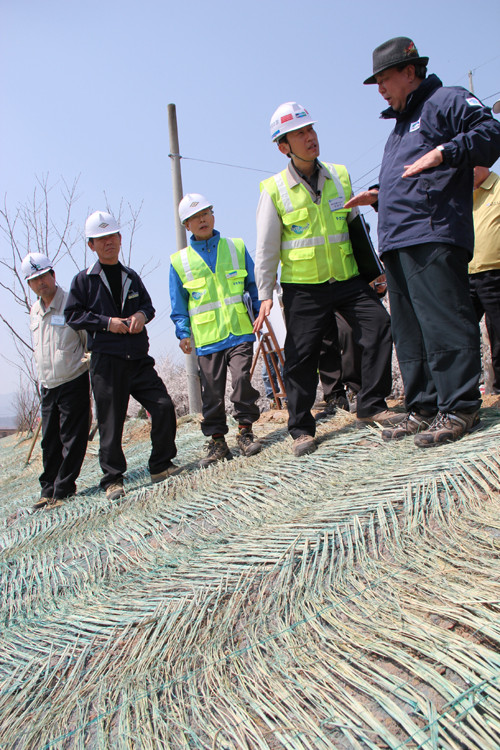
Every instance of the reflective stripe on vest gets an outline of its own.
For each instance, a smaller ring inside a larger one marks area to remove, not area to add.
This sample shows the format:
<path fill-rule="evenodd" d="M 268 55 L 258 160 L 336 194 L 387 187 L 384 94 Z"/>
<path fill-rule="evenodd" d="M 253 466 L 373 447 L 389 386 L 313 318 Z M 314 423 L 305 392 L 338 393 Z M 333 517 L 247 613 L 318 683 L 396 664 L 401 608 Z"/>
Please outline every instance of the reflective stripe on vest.
<path fill-rule="evenodd" d="M 281 280 L 286 283 L 322 283 L 331 279 L 346 280 L 358 274 L 358 269 L 352 252 L 347 223 L 348 210 L 342 207 L 351 194 L 351 185 L 345 166 L 322 163 L 332 179 L 325 179 L 320 205 L 314 203 L 308 190 L 302 183 L 289 187 L 287 177 L 288 169 L 262 182 L 260 187 L 268 192 L 282 220 L 281 255 L 282 269 Z"/>
<path fill-rule="evenodd" d="M 245 266 L 245 246 L 242 239 L 221 239 L 218 244 L 216 265 L 214 274 L 196 250 L 190 246 L 172 255 L 171 261 L 189 295 L 188 308 L 192 333 L 197 348 L 226 339 L 230 334 L 241 335 L 252 333 L 252 326 L 243 300 L 244 280 L 247 274 Z"/>

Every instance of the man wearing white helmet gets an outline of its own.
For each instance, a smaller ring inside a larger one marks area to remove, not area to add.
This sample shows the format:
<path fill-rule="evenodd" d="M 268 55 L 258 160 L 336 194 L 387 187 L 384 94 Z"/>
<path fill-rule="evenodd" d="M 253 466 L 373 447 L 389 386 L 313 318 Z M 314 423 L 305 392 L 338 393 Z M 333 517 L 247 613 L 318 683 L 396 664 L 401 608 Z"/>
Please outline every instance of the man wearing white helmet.
<path fill-rule="evenodd" d="M 57 285 L 52 263 L 46 255 L 39 253 L 29 253 L 22 262 L 22 274 L 37 298 L 30 311 L 30 324 L 35 362 L 41 389 L 42 446 L 43 471 L 40 477 L 41 497 L 34 505 L 34 509 L 53 508 L 61 505 L 63 500 L 75 494 L 76 482 L 85 456 L 89 430 L 90 408 L 90 392 L 88 370 L 88 363 L 85 358 L 86 344 L 86 334 L 73 331 L 65 322 L 64 311 L 67 293 Z"/>
<path fill-rule="evenodd" d="M 171 256 L 170 282 L 171 314 L 182 351 L 187 354 L 191 352 L 191 336 L 193 336 L 201 375 L 203 420 L 201 427 L 203 434 L 210 438 L 207 455 L 199 464 L 203 467 L 232 456 L 224 436 L 228 433 L 225 409 L 225 392 L 228 369 L 231 373 L 232 389 L 231 399 L 239 427 L 237 442 L 243 455 L 250 456 L 261 451 L 261 443 L 253 438 L 252 425 L 260 416 L 256 403 L 260 393 L 251 385 L 250 372 L 252 361 L 254 336 L 250 319 L 242 297 L 248 291 L 255 314 L 260 309 L 254 275 L 254 265 L 242 239 L 222 238 L 214 228 L 214 217 L 211 203 L 201 194 L 189 193 L 179 203 L 179 215 L 181 222 L 192 233 L 189 246 Z"/>
<path fill-rule="evenodd" d="M 361 352 L 361 387 L 357 399 L 358 422 L 388 424 L 402 417 L 387 409 L 385 399 L 391 391 L 391 341 L 389 316 L 365 279 L 361 277 L 353 251 L 353 237 L 371 252 L 371 246 L 359 212 L 344 210 L 344 204 L 353 192 L 346 167 L 318 161 L 319 146 L 313 120 L 306 109 L 296 102 L 287 102 L 277 109 L 271 119 L 271 138 L 290 161 L 286 169 L 261 183 L 261 194 L 257 212 L 256 277 L 262 304 L 254 329 L 258 331 L 272 307 L 272 292 L 278 265 L 281 260 L 281 279 L 287 334 L 285 345 L 285 376 L 289 414 L 288 428 L 293 438 L 293 454 L 300 456 L 316 450 L 315 423 L 310 411 L 316 395 L 318 363 L 323 335 L 330 327 L 337 310 L 352 327 L 354 339 Z M 382 269 L 375 265 L 370 281 L 381 273 Z"/>
<path fill-rule="evenodd" d="M 112 215 L 104 211 L 96 211 L 87 218 L 85 229 L 89 247 L 97 254 L 98 260 L 88 269 L 80 272 L 72 281 L 65 312 L 68 324 L 76 330 L 86 330 L 88 334 L 88 346 L 91 353 L 90 374 L 96 405 L 100 439 L 99 459 L 103 475 L 101 485 L 110 501 L 124 496 L 123 476 L 126 470 L 126 460 L 121 446 L 123 428 L 130 396 L 134 397 L 151 414 L 151 434 L 152 450 L 148 465 L 153 483 L 162 481 L 181 470 L 171 462 L 176 454 L 175 438 L 176 420 L 173 404 L 163 382 L 154 369 L 154 359 L 148 355 L 149 343 L 145 326 L 154 316 L 155 312 L 149 295 L 137 273 L 119 262 L 121 243 L 120 227 Z"/>

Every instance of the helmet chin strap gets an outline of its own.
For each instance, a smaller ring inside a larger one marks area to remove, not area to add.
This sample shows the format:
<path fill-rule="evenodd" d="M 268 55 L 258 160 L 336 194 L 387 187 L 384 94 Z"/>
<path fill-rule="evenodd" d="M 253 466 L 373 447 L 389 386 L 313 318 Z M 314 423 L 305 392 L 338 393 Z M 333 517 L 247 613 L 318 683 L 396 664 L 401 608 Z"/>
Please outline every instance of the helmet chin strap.
<path fill-rule="evenodd" d="M 312 159 L 305 159 L 301 157 L 298 157 L 294 152 L 290 150 L 290 154 L 299 160 L 302 161 L 311 163 L 316 161 L 316 157 L 315 157 Z"/>

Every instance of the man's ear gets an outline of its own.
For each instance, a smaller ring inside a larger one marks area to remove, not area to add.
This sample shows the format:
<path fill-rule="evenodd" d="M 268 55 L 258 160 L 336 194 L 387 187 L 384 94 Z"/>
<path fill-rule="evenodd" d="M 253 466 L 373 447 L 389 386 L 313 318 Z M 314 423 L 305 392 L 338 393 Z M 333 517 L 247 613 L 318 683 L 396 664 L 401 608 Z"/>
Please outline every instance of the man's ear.
<path fill-rule="evenodd" d="M 91 239 L 88 240 L 88 245 L 91 250 L 95 252 L 93 240 Z"/>
<path fill-rule="evenodd" d="M 284 139 L 278 143 L 278 147 L 281 153 L 287 156 L 290 154 L 291 149 L 289 144 L 286 139 Z"/>

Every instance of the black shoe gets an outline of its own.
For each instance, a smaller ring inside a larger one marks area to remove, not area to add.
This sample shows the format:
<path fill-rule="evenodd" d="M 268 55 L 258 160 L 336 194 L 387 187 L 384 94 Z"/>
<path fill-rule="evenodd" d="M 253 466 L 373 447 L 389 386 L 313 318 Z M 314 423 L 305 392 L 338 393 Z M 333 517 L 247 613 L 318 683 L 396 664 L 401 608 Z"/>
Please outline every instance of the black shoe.
<path fill-rule="evenodd" d="M 262 444 L 259 440 L 255 440 L 253 433 L 250 427 L 239 430 L 237 437 L 237 443 L 243 455 L 248 456 L 254 455 L 260 452 L 262 448 Z"/>
<path fill-rule="evenodd" d="M 345 395 L 338 394 L 326 399 L 325 400 L 325 407 L 321 409 L 321 411 L 316 414 L 315 419 L 318 420 L 325 419 L 335 415 L 338 409 L 344 410 L 348 412 L 350 411 L 348 399 Z"/>
<path fill-rule="evenodd" d="M 215 439 L 211 439 L 207 445 L 207 456 L 199 461 L 199 468 L 204 468 L 219 461 L 232 458 L 232 455 L 224 438 L 219 438 Z"/>

